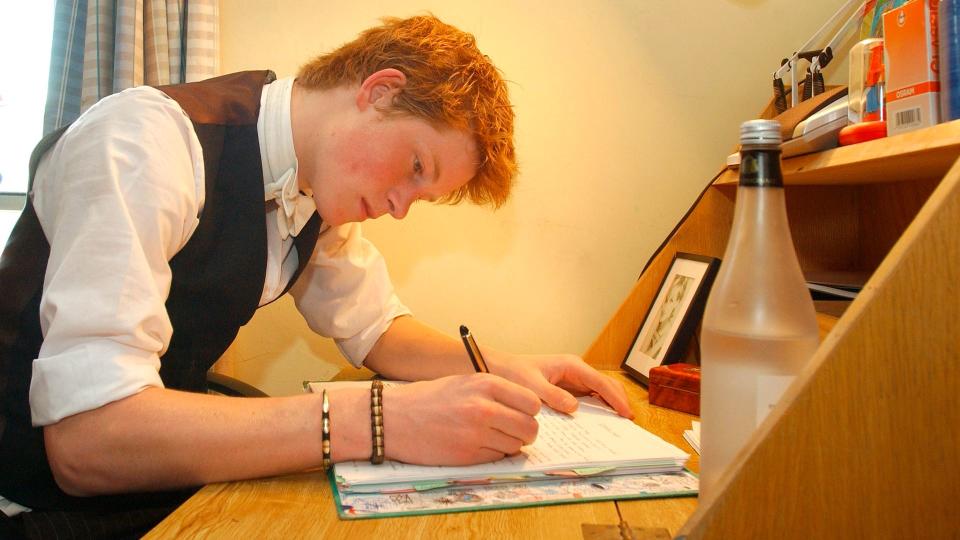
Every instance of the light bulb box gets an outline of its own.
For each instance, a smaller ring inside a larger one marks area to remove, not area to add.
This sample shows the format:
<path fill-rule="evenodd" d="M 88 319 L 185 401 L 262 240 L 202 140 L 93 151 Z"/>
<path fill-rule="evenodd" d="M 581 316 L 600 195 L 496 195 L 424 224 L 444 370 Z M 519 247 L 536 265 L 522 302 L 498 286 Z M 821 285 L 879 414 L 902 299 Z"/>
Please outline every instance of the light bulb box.
<path fill-rule="evenodd" d="M 914 0 L 887 12 L 883 16 L 885 58 L 887 131 L 890 136 L 937 124 L 939 120 L 939 83 L 937 15 L 939 0 Z"/>

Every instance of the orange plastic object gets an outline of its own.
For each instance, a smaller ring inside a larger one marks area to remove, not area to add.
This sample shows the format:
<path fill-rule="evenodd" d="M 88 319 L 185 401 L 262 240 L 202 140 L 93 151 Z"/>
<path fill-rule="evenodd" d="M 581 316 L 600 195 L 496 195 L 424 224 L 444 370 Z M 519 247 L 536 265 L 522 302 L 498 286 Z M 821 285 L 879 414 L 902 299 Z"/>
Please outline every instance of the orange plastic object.
<path fill-rule="evenodd" d="M 839 145 L 844 146 L 859 143 L 875 139 L 883 138 L 887 136 L 887 130 L 886 121 L 875 121 L 871 122 L 865 122 L 848 125 L 839 131 Z"/>

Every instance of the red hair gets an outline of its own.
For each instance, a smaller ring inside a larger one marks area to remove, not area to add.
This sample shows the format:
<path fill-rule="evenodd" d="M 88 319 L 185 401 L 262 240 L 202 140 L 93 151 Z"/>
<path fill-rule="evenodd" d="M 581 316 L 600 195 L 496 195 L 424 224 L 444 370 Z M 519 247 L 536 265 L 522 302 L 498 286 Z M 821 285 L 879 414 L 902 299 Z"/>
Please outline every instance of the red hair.
<path fill-rule="evenodd" d="M 477 204 L 502 205 L 509 196 L 517 170 L 513 140 L 514 115 L 506 87 L 498 69 L 477 48 L 474 36 L 442 22 L 431 14 L 404 19 L 385 18 L 382 25 L 365 31 L 356 39 L 327 54 L 321 55 L 301 67 L 296 80 L 306 88 L 329 89 L 345 84 L 359 84 L 372 74 L 382 69 L 395 68 L 405 75 L 406 83 L 394 99 L 391 112 L 407 113 L 437 124 L 471 133 L 477 144 L 479 159 L 477 173 L 467 184 L 444 198 L 443 202 L 456 203 L 466 198 Z"/>

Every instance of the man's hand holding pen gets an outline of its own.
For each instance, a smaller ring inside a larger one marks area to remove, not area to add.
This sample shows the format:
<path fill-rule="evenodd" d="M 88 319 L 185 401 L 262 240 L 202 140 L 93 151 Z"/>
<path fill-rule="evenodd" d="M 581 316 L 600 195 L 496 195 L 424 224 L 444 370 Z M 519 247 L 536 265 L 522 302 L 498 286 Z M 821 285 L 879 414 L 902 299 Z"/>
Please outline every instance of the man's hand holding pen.
<path fill-rule="evenodd" d="M 384 432 L 386 436 L 386 458 L 415 464 L 434 465 L 466 465 L 494 461 L 519 452 L 522 446 L 532 443 L 536 438 L 539 426 L 534 417 L 540 411 L 541 401 L 533 391 L 498 376 L 487 374 L 453 375 L 452 376 L 384 389 Z"/>
<path fill-rule="evenodd" d="M 389 378 L 420 382 L 383 388 L 383 427 L 387 459 L 426 465 L 463 465 L 494 461 L 519 452 L 521 447 L 535 441 L 539 427 L 535 417 L 543 403 L 558 411 L 572 413 L 579 407 L 575 395 L 597 394 L 622 416 L 633 418 L 623 386 L 617 381 L 604 375 L 574 355 L 518 355 L 478 346 L 467 327 L 461 329 L 461 345 L 451 341 L 449 336 L 428 328 L 410 317 L 396 318 L 387 335 L 368 356 L 367 366 Z M 420 346 L 412 349 L 394 344 L 408 344 L 408 340 L 390 338 L 419 335 Z M 419 360 L 397 362 L 396 358 Z M 368 443 L 359 441 L 361 447 Z"/>

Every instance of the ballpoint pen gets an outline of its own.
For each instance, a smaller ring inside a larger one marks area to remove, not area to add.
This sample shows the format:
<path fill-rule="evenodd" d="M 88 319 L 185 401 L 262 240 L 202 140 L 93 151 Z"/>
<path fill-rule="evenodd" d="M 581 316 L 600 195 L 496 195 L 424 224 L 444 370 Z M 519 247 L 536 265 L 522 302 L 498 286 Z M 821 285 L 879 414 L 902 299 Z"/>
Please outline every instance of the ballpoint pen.
<path fill-rule="evenodd" d="M 460 331 L 461 337 L 468 354 L 476 372 L 481 373 L 489 373 L 483 357 L 472 335 L 469 330 L 465 325 L 460 325 Z"/>

